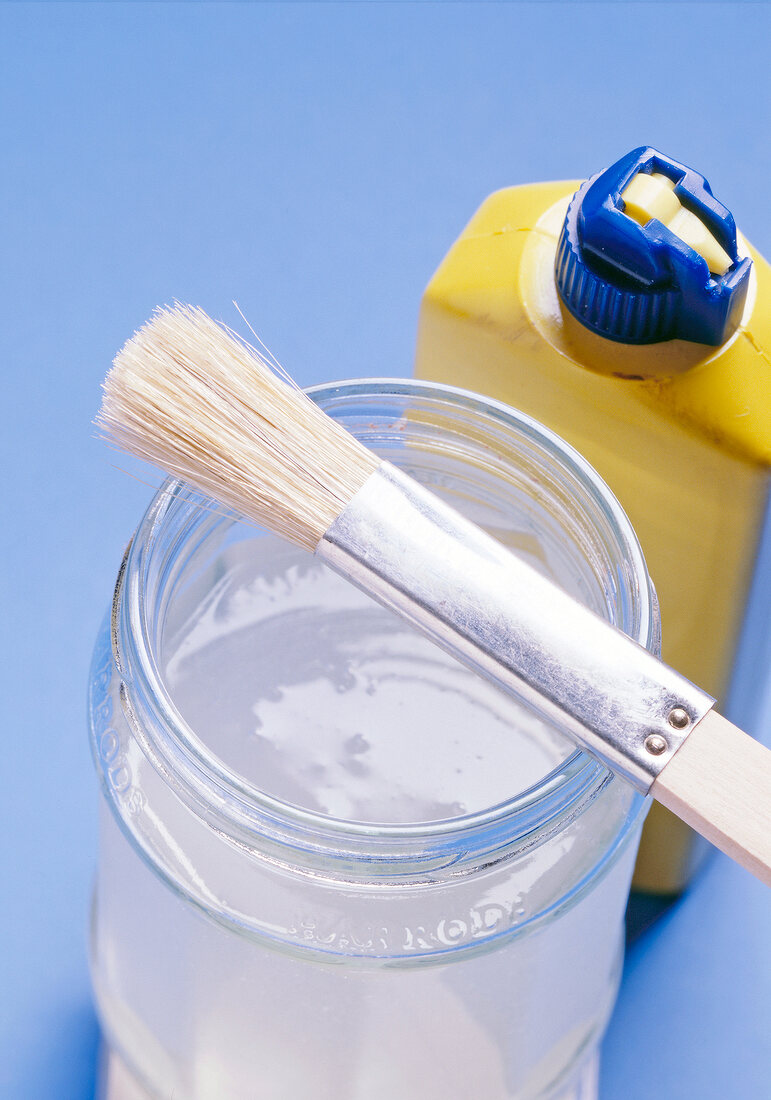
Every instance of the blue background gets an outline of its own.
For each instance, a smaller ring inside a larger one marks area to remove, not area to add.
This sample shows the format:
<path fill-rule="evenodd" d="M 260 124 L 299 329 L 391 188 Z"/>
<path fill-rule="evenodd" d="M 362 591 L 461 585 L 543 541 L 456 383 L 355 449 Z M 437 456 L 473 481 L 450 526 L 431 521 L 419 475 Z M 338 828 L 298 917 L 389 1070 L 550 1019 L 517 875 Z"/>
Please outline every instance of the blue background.
<path fill-rule="evenodd" d="M 118 347 L 158 304 L 179 297 L 237 324 L 234 298 L 281 361 L 304 384 L 347 376 L 410 373 L 420 294 L 435 267 L 479 202 L 494 188 L 519 182 L 586 176 L 647 141 L 704 172 L 752 242 L 770 257 L 769 8 L 756 4 L 347 4 L 0 4 L 0 352 L 5 414 L 2 430 L 5 512 L 2 528 L 2 704 L 0 956 L 0 1095 L 25 1100 L 78 1100 L 92 1095 L 97 1038 L 86 968 L 87 912 L 96 848 L 94 783 L 85 734 L 85 688 L 91 644 L 111 591 L 121 552 L 150 495 L 149 487 L 120 473 L 90 430 L 101 378 Z M 632 949 L 605 1049 L 602 1100 L 761 1098 L 771 1095 L 771 893 L 719 856 L 684 901 Z M 747 645 L 759 645 L 771 588 L 763 573 Z M 760 726 L 771 729 L 768 689 L 762 686 Z"/>

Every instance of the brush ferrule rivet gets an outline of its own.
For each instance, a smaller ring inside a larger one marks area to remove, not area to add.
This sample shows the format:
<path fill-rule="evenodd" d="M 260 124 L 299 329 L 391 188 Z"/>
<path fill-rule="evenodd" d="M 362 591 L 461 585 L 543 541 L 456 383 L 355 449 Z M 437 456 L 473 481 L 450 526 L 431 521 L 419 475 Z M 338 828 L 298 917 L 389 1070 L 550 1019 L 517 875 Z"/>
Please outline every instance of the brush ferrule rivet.
<path fill-rule="evenodd" d="M 647 752 L 654 756 L 660 756 L 669 748 L 668 743 L 664 737 L 658 734 L 650 734 L 645 740 L 644 745 Z"/>
<path fill-rule="evenodd" d="M 671 727 L 677 730 L 684 730 L 690 723 L 690 716 L 684 708 L 680 707 L 676 707 L 671 710 L 668 717 L 668 721 Z"/>

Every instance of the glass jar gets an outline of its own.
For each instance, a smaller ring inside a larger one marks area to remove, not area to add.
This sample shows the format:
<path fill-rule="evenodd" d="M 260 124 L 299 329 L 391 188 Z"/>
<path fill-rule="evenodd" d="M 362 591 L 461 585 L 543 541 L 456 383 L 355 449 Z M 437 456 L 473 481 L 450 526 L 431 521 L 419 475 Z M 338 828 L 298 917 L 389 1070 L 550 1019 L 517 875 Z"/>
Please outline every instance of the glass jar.
<path fill-rule="evenodd" d="M 646 801 L 589 757 L 568 747 L 533 779 L 500 761 L 500 746 L 477 762 L 477 800 L 415 808 L 406 796 L 389 815 L 336 800 L 341 784 L 328 781 L 323 806 L 292 795 L 307 749 L 292 761 L 285 790 L 263 780 L 281 747 L 272 742 L 255 773 L 244 752 L 276 724 L 289 739 L 316 721 L 316 696 L 292 695 L 307 664 L 315 692 L 335 660 L 349 618 L 345 581 L 328 608 L 303 588 L 324 578 L 325 567 L 294 549 L 284 564 L 273 539 L 215 508 L 180 482 L 168 481 L 154 499 L 125 556 L 109 617 L 96 643 L 90 697 L 92 747 L 101 784 L 100 855 L 93 910 L 91 974 L 109 1055 L 102 1093 L 112 1099 L 146 1096 L 199 1100 L 452 1100 L 595 1097 L 598 1045 L 615 998 L 621 968 L 623 913 Z M 370 448 L 406 470 L 648 648 L 659 647 L 656 600 L 634 532 L 608 488 L 574 451 L 549 431 L 500 403 L 447 387 L 415 381 L 373 380 L 316 387 L 311 397 Z M 435 673 L 425 655 L 409 659 L 413 677 L 391 697 L 393 668 L 383 661 L 380 635 L 366 692 L 390 701 L 367 711 L 355 641 L 344 655 L 343 675 L 324 696 L 346 745 L 345 780 L 360 773 L 370 721 L 383 721 L 386 740 L 399 739 L 404 790 L 421 776 L 462 771 L 452 765 L 482 737 L 455 688 L 465 670 Z M 268 601 L 247 635 L 228 633 L 217 661 L 194 639 L 201 624 L 221 633 L 222 591 L 232 616 L 259 587 Z M 241 688 L 266 700 L 260 734 L 227 731 Z M 444 706 L 466 724 L 454 741 L 421 755 L 428 728 Z M 315 625 L 281 640 L 276 624 L 301 622 L 310 607 Z M 432 690 L 428 708 L 412 710 L 410 691 Z M 190 664 L 184 690 L 173 687 L 182 657 Z M 547 730 L 551 747 L 562 744 L 559 731 Z M 239 568 L 249 570 L 249 584 L 237 582 Z M 314 650 L 308 665 L 302 639 Z"/>

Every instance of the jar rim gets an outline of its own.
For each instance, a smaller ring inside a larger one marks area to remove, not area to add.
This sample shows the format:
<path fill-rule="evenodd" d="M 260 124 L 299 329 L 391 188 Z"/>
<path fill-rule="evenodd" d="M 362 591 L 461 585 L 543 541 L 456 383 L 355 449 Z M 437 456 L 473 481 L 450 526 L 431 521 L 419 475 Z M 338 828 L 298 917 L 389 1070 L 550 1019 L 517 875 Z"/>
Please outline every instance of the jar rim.
<path fill-rule="evenodd" d="M 152 500 L 130 545 L 116 584 L 111 632 L 115 662 L 126 685 L 122 698 L 124 711 L 146 755 L 194 812 L 241 845 L 267 852 L 264 843 L 303 848 L 313 855 L 340 855 L 344 860 L 380 862 L 389 867 L 414 862 L 416 844 L 424 866 L 434 850 L 446 860 L 448 845 L 461 839 L 477 853 L 498 853 L 505 838 L 506 847 L 541 830 L 553 831 L 555 821 L 575 812 L 608 782 L 612 773 L 578 748 L 533 785 L 494 806 L 451 818 L 425 822 L 378 823 L 343 819 L 315 812 L 268 795 L 237 775 L 203 745 L 175 705 L 155 658 L 154 634 L 149 614 L 146 583 L 158 535 L 174 508 L 188 512 L 188 536 L 201 519 L 203 498 L 178 479 L 168 478 Z M 379 399 L 385 396 L 426 398 L 490 418 L 554 454 L 563 468 L 571 472 L 608 522 L 633 578 L 634 638 L 648 646 L 655 632 L 655 598 L 637 537 L 620 505 L 592 466 L 564 440 L 532 418 L 496 400 L 457 387 L 415 379 L 371 378 L 324 383 L 306 389 L 309 396 L 328 410 L 351 399 Z M 204 523 L 237 516 L 209 510 Z M 141 712 L 152 717 L 152 723 L 141 721 Z"/>

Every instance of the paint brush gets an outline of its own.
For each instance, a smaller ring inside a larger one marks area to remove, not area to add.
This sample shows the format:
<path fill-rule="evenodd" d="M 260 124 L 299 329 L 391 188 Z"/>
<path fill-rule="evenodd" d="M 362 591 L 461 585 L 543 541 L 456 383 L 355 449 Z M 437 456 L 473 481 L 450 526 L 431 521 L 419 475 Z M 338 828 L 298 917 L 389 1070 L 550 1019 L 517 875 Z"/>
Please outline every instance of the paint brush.
<path fill-rule="evenodd" d="M 565 731 L 573 740 L 644 794 L 650 794 L 761 879 L 771 885 L 771 753 L 716 712 L 712 698 L 611 625 L 573 599 L 409 477 L 374 455 L 316 406 L 280 369 L 198 308 L 177 306 L 159 311 L 122 349 L 105 381 L 97 427 L 110 441 L 180 478 L 249 519 L 313 553 L 467 665 Z"/>

